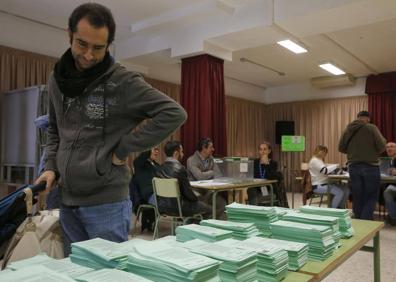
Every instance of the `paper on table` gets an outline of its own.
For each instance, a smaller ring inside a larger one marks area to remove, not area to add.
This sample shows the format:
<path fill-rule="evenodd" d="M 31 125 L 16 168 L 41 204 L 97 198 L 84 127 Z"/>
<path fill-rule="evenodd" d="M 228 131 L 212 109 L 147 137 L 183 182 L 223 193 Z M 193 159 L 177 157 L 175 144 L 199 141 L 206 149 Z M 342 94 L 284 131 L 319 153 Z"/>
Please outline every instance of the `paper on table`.
<path fill-rule="evenodd" d="M 17 270 L 34 265 L 42 264 L 49 261 L 53 260 L 55 259 L 51 258 L 44 253 L 42 253 L 30 258 L 12 262 L 7 266 L 7 269 L 16 270 Z"/>
<path fill-rule="evenodd" d="M 208 186 L 222 186 L 227 185 L 230 183 L 221 182 L 217 182 L 213 180 L 205 180 L 201 181 L 190 181 L 190 185 L 193 186 L 203 187 Z"/>
<path fill-rule="evenodd" d="M 118 243 L 113 242 L 109 241 L 99 238 L 94 238 L 96 239 L 93 239 L 76 243 L 73 243 L 72 246 L 80 247 L 80 246 L 84 249 L 85 249 L 106 260 L 110 259 L 110 260 L 119 258 L 120 257 L 125 256 L 127 253 L 124 249 L 120 248 Z"/>
<path fill-rule="evenodd" d="M 65 275 L 57 273 L 51 270 L 46 267 L 39 265 L 27 267 L 20 270 L 8 272 L 4 273 L 0 272 L 0 280 L 10 282 L 18 282 L 22 281 L 27 282 L 51 282 L 55 281 L 60 282 L 74 282 L 75 280 Z"/>
<path fill-rule="evenodd" d="M 135 247 L 136 252 L 142 256 L 156 259 L 161 261 L 170 263 L 179 267 L 187 271 L 191 271 L 202 268 L 207 267 L 215 263 L 215 261 L 206 257 L 202 256 L 197 256 L 187 251 L 186 249 L 178 247 L 171 247 L 167 245 L 160 242 L 152 242 L 145 245 L 139 245 Z"/>
<path fill-rule="evenodd" d="M 102 269 L 97 271 L 96 271 L 85 274 L 75 279 L 78 281 L 85 282 L 145 282 L 152 281 L 145 278 L 132 273 L 127 272 L 115 269 Z"/>
<path fill-rule="evenodd" d="M 30 258 L 14 262 L 11 263 L 7 268 L 14 270 L 19 270 L 28 267 L 39 265 L 43 266 L 49 269 L 58 273 L 66 275 L 69 277 L 74 278 L 80 275 L 93 271 L 93 269 L 76 264 L 71 262 L 70 258 L 66 258 L 58 260 L 49 257 L 45 254 L 40 254 Z"/>
<path fill-rule="evenodd" d="M 190 241 L 184 243 L 185 247 L 197 253 L 209 256 L 215 259 L 225 260 L 223 261 L 239 262 L 245 260 L 255 255 L 255 252 L 250 250 L 235 248 L 231 246 L 224 245 L 217 243 L 209 243 L 196 239 L 194 240 Z"/>

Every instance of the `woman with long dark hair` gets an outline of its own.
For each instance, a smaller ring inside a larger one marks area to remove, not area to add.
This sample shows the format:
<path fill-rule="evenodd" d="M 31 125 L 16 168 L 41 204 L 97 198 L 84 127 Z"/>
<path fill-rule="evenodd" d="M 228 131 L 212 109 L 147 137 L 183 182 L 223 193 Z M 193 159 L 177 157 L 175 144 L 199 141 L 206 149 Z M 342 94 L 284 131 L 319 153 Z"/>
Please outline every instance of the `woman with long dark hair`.
<path fill-rule="evenodd" d="M 274 193 L 279 204 L 279 206 L 288 207 L 287 197 L 283 182 L 283 177 L 282 173 L 278 171 L 278 162 L 272 159 L 272 148 L 270 143 L 265 141 L 259 145 L 258 152 L 260 157 L 254 160 L 254 178 L 267 179 L 272 180 L 276 180 L 279 182 L 274 185 Z M 262 201 L 265 196 L 263 194 L 265 187 L 256 187 L 248 189 L 248 198 L 249 204 L 256 205 Z"/>

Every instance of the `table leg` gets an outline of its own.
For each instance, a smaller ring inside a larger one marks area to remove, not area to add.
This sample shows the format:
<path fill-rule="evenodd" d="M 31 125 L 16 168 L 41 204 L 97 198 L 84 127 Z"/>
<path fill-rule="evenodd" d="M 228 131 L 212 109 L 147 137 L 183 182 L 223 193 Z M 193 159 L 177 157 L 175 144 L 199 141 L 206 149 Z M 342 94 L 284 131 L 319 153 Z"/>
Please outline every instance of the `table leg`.
<path fill-rule="evenodd" d="M 292 198 L 292 209 L 294 209 L 294 186 L 296 185 L 292 184 L 291 186 Z"/>
<path fill-rule="evenodd" d="M 373 239 L 373 248 L 374 254 L 373 252 L 374 258 L 374 280 L 375 282 L 379 282 L 381 281 L 380 274 L 380 243 L 379 232 L 377 232 Z"/>
<path fill-rule="evenodd" d="M 216 201 L 217 191 L 214 191 L 212 195 L 212 218 L 215 219 L 216 219 Z"/>
<path fill-rule="evenodd" d="M 268 184 L 268 185 L 270 188 L 270 206 L 273 206 L 273 185 L 272 184 Z"/>

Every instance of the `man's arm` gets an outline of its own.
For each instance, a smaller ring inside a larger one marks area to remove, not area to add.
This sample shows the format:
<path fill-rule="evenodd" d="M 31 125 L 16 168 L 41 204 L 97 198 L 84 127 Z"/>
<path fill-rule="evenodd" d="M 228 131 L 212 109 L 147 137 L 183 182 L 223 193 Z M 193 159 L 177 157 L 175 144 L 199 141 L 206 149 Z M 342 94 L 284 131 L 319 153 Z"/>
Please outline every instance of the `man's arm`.
<path fill-rule="evenodd" d="M 373 126 L 374 140 L 376 148 L 378 154 L 380 154 L 384 152 L 386 148 L 386 140 L 382 135 L 378 128 L 375 125 Z"/>
<path fill-rule="evenodd" d="M 194 192 L 193 192 L 188 179 L 188 175 L 186 170 L 183 166 L 178 173 L 177 178 L 178 180 L 181 193 L 184 198 L 191 202 L 195 202 L 199 200 L 198 199 Z"/>
<path fill-rule="evenodd" d="M 129 153 L 143 151 L 153 147 L 161 142 L 185 122 L 187 115 L 184 109 L 176 102 L 158 90 L 146 83 L 140 75 L 134 74 L 126 83 L 124 90 L 125 101 L 124 105 L 128 114 L 133 118 L 140 120 L 146 120 L 146 123 L 131 133 L 127 133 L 122 137 L 120 142 L 114 152 L 118 159 L 122 160 L 126 158 Z"/>
<path fill-rule="evenodd" d="M 193 158 L 189 158 L 187 161 L 187 168 L 190 173 L 194 176 L 195 180 L 204 180 L 213 179 L 214 175 L 214 171 L 212 170 L 204 171 L 206 172 L 201 171 L 201 170 L 198 165 L 199 165 Z"/>

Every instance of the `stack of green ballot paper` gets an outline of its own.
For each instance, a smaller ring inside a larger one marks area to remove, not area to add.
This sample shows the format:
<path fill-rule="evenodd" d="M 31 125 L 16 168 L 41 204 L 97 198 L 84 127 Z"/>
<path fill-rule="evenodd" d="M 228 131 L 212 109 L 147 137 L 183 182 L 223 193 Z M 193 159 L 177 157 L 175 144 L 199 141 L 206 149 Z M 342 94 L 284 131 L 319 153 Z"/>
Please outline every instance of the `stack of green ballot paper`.
<path fill-rule="evenodd" d="M 169 236 L 166 236 L 159 238 L 154 241 L 159 242 L 160 242 L 168 245 L 173 247 L 181 247 L 179 246 L 183 243 L 177 241 L 176 236 L 171 235 L 167 235 Z"/>
<path fill-rule="evenodd" d="M 71 244 L 72 248 L 72 252 L 69 256 L 72 262 L 91 268 L 95 269 L 110 268 L 115 268 L 122 269 L 126 267 L 126 264 L 129 250 L 120 243 L 116 243 L 99 238 L 94 238 L 96 239 L 92 239 Z"/>
<path fill-rule="evenodd" d="M 176 240 L 180 242 L 184 242 L 195 239 L 199 239 L 208 242 L 214 242 L 233 237 L 233 232 L 231 231 L 221 229 L 212 227 L 194 224 L 188 224 L 190 225 L 178 226 L 176 229 Z"/>
<path fill-rule="evenodd" d="M 270 223 L 278 220 L 278 216 L 276 213 L 275 208 L 271 207 L 258 206 L 250 205 L 245 205 L 233 202 L 232 204 L 226 206 L 226 212 L 228 221 L 254 223 L 259 230 L 263 236 L 267 237 L 271 236 Z"/>
<path fill-rule="evenodd" d="M 197 239 L 183 243 L 182 246 L 192 252 L 206 256 L 217 260 L 222 261 L 219 271 L 219 275 L 222 281 L 256 281 L 257 277 L 256 264 L 256 252 L 249 250 L 234 247 L 235 244 L 226 245 L 222 244 L 223 241 L 212 243 L 210 243 Z M 231 239 L 237 242 L 241 242 L 239 240 Z"/>
<path fill-rule="evenodd" d="M 272 238 L 305 243 L 309 244 L 308 258 L 314 260 L 322 261 L 326 259 L 332 255 L 336 246 L 334 239 L 333 232 L 331 228 L 327 226 L 307 224 L 281 220 L 271 224 L 272 234 Z"/>
<path fill-rule="evenodd" d="M 107 269 L 103 269 L 84 274 L 76 278 L 77 281 L 82 282 L 102 282 L 100 281 L 107 282 L 109 281 L 114 282 L 148 282 L 153 281 L 148 279 L 147 279 L 132 273 L 127 272 L 116 269 L 109 269 L 105 268 Z"/>
<path fill-rule="evenodd" d="M 217 228 L 225 230 L 232 231 L 233 232 L 232 236 L 236 239 L 243 240 L 253 236 L 261 235 L 254 223 L 246 223 L 227 221 L 211 219 L 207 219 L 209 220 L 201 220 L 200 225 L 208 226 Z"/>
<path fill-rule="evenodd" d="M 66 258 L 58 260 L 52 258 L 43 253 L 30 258 L 13 262 L 7 266 L 7 269 L 10 269 L 14 271 L 17 271 L 27 267 L 40 265 L 54 271 L 59 274 L 62 274 L 74 279 L 79 276 L 93 271 L 93 269 L 76 264 L 71 262 L 69 258 Z"/>
<path fill-rule="evenodd" d="M 308 256 L 308 252 L 309 248 L 308 244 L 304 243 L 289 241 L 275 239 L 269 238 L 253 238 L 249 241 L 245 240 L 244 242 L 256 242 L 264 245 L 269 244 L 273 245 L 282 249 L 286 250 L 288 255 L 288 270 L 296 271 L 302 267 L 306 263 Z"/>
<path fill-rule="evenodd" d="M 220 281 L 218 274 L 218 270 L 221 262 L 198 254 L 193 253 L 184 248 L 169 245 L 165 243 L 153 241 L 148 241 L 144 243 L 135 244 L 135 252 L 129 253 L 126 271 L 130 272 L 154 281 L 185 282 L 185 281 L 204 282 L 202 281 L 216 282 Z"/>
<path fill-rule="evenodd" d="M 354 228 L 353 230 L 350 214 L 350 210 L 346 209 L 324 208 L 306 205 L 301 207 L 300 206 L 299 210 L 304 213 L 305 213 L 328 216 L 336 217 L 339 219 L 339 223 L 340 231 L 342 238 L 349 238 L 353 236 L 354 234 Z"/>
<path fill-rule="evenodd" d="M 272 244 L 265 243 L 264 238 L 260 237 L 252 237 L 243 241 L 238 241 L 234 239 L 228 239 L 218 242 L 217 244 L 234 248 L 238 248 L 247 251 L 251 251 L 257 253 L 257 280 L 260 281 L 277 282 L 283 279 L 287 274 L 288 257 L 287 252 L 283 249 Z"/>
<path fill-rule="evenodd" d="M 38 282 L 36 281 L 44 282 L 48 281 L 65 282 L 75 282 L 75 280 L 71 278 L 66 275 L 58 273 L 44 266 L 40 265 L 35 265 L 31 266 L 25 267 L 15 271 L 0 271 L 0 281 L 9 282 Z"/>
<path fill-rule="evenodd" d="M 295 210 L 289 208 L 274 206 L 273 208 L 275 209 L 275 213 L 278 215 L 279 219 L 281 219 L 283 215 L 284 215 L 290 212 L 294 212 Z"/>
<path fill-rule="evenodd" d="M 318 225 L 323 225 L 331 227 L 334 233 L 333 236 L 334 236 L 334 240 L 336 244 L 336 248 L 340 247 L 341 245 L 340 241 L 341 237 L 341 234 L 339 225 L 339 221 L 337 217 L 319 215 L 297 212 L 289 212 L 282 217 L 282 220 L 297 222 Z"/>

